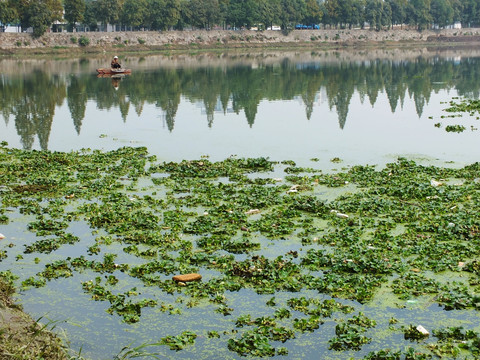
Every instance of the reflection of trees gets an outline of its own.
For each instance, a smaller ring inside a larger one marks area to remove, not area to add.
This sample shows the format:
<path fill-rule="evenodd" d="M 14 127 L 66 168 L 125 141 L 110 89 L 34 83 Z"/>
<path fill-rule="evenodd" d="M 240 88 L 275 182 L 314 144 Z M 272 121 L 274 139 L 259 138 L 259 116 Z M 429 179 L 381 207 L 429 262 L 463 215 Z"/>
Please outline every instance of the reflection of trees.
<path fill-rule="evenodd" d="M 80 134 L 82 121 L 85 115 L 87 99 L 86 83 L 81 81 L 76 77 L 72 76 L 70 83 L 67 87 L 67 99 L 68 105 L 77 134 Z"/>
<path fill-rule="evenodd" d="M 51 127 L 56 106 L 61 105 L 66 95 L 66 90 L 64 81 L 57 77 L 51 77 L 40 71 L 36 71 L 24 79 L 1 84 L 2 100 L 2 109 L 9 107 L 9 113 L 13 114 L 15 121 L 15 126 L 20 137 L 22 145 L 26 149 L 31 149 L 33 144 L 35 135 L 37 134 L 41 149 L 47 149 Z"/>
<path fill-rule="evenodd" d="M 365 76 L 366 92 L 370 102 L 372 106 L 376 103 L 379 92 L 383 89 L 384 82 L 383 79 L 384 71 L 383 66 L 384 62 L 377 60 L 369 66 L 370 71 L 365 72 Z"/>
<path fill-rule="evenodd" d="M 463 59 L 459 62 L 461 66 L 459 66 L 460 70 L 452 69 L 452 77 L 447 81 L 452 81 L 453 78 L 455 78 L 455 86 L 460 96 L 469 96 L 475 98 L 479 98 L 480 96 L 479 80 L 480 76 L 480 72 L 479 63 L 476 58 L 466 58 L 468 59 Z M 450 64 L 452 67 L 453 69 L 453 64 Z"/>
<path fill-rule="evenodd" d="M 362 102 L 367 101 L 374 106 L 380 93 L 385 93 L 392 112 L 403 106 L 406 95 L 413 99 L 417 113 L 420 117 L 433 91 L 455 88 L 462 95 L 480 97 L 480 58 L 469 58 L 456 61 L 437 58 L 428 60 L 419 58 L 414 61 L 395 61 L 379 60 L 359 62 L 313 63 L 297 63 L 287 60 L 274 64 L 237 65 L 230 67 L 215 67 L 167 69 L 156 69 L 149 72 L 138 72 L 118 82 L 119 86 L 115 89 L 110 79 L 98 79 L 92 75 L 72 75 L 68 77 L 51 76 L 39 70 L 17 78 L 2 77 L 0 83 L 0 110 L 5 120 L 15 118 L 15 125 L 24 147 L 30 149 L 36 135 L 43 149 L 47 148 L 55 107 L 63 103 L 66 99 L 76 131 L 80 133 L 88 100 L 94 100 L 99 109 L 118 109 L 124 122 L 132 108 L 140 116 L 146 104 L 153 104 L 163 111 L 169 131 L 173 131 L 176 115 L 181 99 L 202 105 L 205 110 L 208 126 L 213 126 L 215 112 L 231 110 L 238 114 L 243 112 L 249 125 L 253 126 L 261 100 L 287 100 L 300 99 L 304 102 L 306 117 L 310 119 L 320 93 L 326 94 L 328 106 L 337 112 L 340 129 L 346 125 L 349 107 L 354 94 L 358 94 Z"/>
<path fill-rule="evenodd" d="M 248 67 L 236 67 L 233 69 L 228 71 L 229 76 L 232 76 L 231 82 L 232 100 L 232 104 L 234 111 L 238 114 L 241 109 L 243 109 L 248 123 L 251 127 L 253 125 L 260 101 L 268 95 L 268 85 L 265 80 L 265 71 L 259 70 L 258 72 Z M 238 78 L 238 82 L 234 80 Z"/>
<path fill-rule="evenodd" d="M 130 102 L 134 107 L 137 114 L 141 114 L 145 103 L 149 103 L 154 104 L 164 111 L 168 129 L 171 131 L 173 130 L 175 117 L 182 94 L 182 86 L 181 81 L 185 78 L 182 73 L 169 69 L 153 73 L 141 73 L 135 74 L 135 79 L 133 76 L 126 79 L 121 83 L 119 91 L 126 93 Z"/>
<path fill-rule="evenodd" d="M 432 70 L 433 66 L 429 65 L 424 59 L 420 59 L 417 61 L 412 63 L 408 63 L 407 66 L 412 68 L 408 73 L 413 75 L 409 83 L 408 90 L 410 96 L 413 97 L 416 109 L 418 116 L 422 115 L 424 105 L 428 102 L 432 89 L 432 85 L 430 77 Z"/>
<path fill-rule="evenodd" d="M 405 70 L 405 65 L 402 61 L 401 63 L 396 62 L 392 64 L 392 68 L 391 70 L 384 79 L 385 83 L 385 90 L 389 103 L 392 112 L 396 112 L 395 111 L 399 103 L 403 106 L 406 90 L 406 83 L 404 80 L 407 78 Z"/>
<path fill-rule="evenodd" d="M 305 105 L 306 109 L 306 116 L 309 121 L 312 114 L 315 101 L 317 97 L 318 91 L 321 87 L 323 79 L 323 76 L 316 76 L 317 69 L 311 68 L 306 72 L 305 77 L 310 80 L 305 82 L 301 92 L 302 99 Z M 323 75 L 321 72 L 319 75 Z"/>
<path fill-rule="evenodd" d="M 343 129 L 345 125 L 349 105 L 355 89 L 355 80 L 357 76 L 355 70 L 356 66 L 352 67 L 353 63 L 341 63 L 337 69 L 329 69 L 328 76 L 326 76 L 326 83 L 325 85 L 328 103 L 331 110 L 334 106 L 336 108 L 339 119 L 339 126 Z"/>

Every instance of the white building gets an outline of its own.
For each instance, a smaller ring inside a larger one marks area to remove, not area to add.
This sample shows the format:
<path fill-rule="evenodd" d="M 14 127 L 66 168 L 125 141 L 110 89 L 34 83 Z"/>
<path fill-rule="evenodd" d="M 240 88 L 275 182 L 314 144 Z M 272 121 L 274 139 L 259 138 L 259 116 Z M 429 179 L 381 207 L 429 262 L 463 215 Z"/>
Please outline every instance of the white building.
<path fill-rule="evenodd" d="M 11 24 L 4 25 L 0 23 L 0 32 L 18 33 L 21 32 L 21 28 L 20 25 L 9 25 Z"/>

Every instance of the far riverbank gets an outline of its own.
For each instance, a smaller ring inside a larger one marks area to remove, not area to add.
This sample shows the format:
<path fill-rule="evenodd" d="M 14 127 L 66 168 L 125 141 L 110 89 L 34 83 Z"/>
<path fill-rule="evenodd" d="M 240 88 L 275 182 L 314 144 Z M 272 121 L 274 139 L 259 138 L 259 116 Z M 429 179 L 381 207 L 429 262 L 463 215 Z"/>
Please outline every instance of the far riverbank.
<path fill-rule="evenodd" d="M 11 55 L 57 53 L 95 53 L 111 51 L 121 52 L 138 51 L 148 51 L 228 49 L 275 48 L 306 48 L 366 47 L 445 46 L 477 46 L 480 42 L 480 29 L 474 28 L 466 29 L 450 29 L 422 31 L 402 29 L 379 31 L 356 29 L 294 30 L 286 34 L 280 31 L 259 31 L 243 30 L 239 31 L 213 30 L 146 32 L 141 31 L 131 32 L 104 32 L 48 33 L 37 39 L 26 33 L 0 33 L 0 55 Z"/>

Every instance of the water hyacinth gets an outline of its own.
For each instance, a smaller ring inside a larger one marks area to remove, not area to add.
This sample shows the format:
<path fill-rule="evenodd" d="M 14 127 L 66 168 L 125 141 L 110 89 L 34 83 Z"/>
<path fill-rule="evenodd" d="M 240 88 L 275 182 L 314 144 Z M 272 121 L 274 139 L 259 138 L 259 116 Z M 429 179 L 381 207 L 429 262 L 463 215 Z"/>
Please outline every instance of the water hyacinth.
<path fill-rule="evenodd" d="M 202 160 L 160 163 L 143 148 L 124 148 L 108 152 L 88 151 L 65 153 L 14 150 L 3 146 L 0 150 L 1 211 L 9 220 L 2 223 L 2 231 L 10 235 L 9 226 L 23 222 L 23 230 L 30 235 L 18 245 L 8 238 L 2 240 L 0 268 L 17 276 L 24 289 L 45 287 L 68 278 L 79 283 L 79 295 L 105 305 L 103 311 L 122 320 L 126 326 L 142 322 L 145 312 L 184 317 L 184 313 L 207 308 L 219 327 L 210 328 L 188 323 L 182 331 L 159 337 L 158 347 L 179 351 L 195 349 L 209 339 L 226 353 L 264 357 L 291 354 L 309 334 L 330 333 L 322 343 L 325 354 L 354 353 L 375 346 L 375 336 L 384 331 L 394 336 L 404 331 L 408 346 L 400 349 L 373 349 L 365 358 L 408 355 L 411 351 L 429 356 L 447 351 L 441 346 L 433 347 L 409 341 L 418 329 L 404 320 L 389 322 L 389 317 L 375 316 L 374 311 L 362 312 L 387 297 L 393 300 L 389 306 L 408 311 L 409 301 L 429 302 L 444 312 L 460 309 L 476 314 L 479 308 L 478 283 L 480 244 L 480 165 L 476 163 L 459 169 L 422 166 L 402 157 L 380 169 L 370 166 L 356 166 L 334 174 L 326 174 L 311 168 L 297 169 L 266 159 L 229 159 L 218 162 Z M 447 335 L 428 323 L 431 338 L 459 347 L 456 338 L 467 337 L 466 333 Z M 476 329 L 468 329 L 468 339 L 461 349 L 475 355 Z M 236 299 L 246 293 L 255 300 L 256 306 L 248 310 Z M 26 276 L 13 265 L 21 261 L 35 268 L 35 272 Z M 323 194 L 330 189 L 343 190 L 334 199 Z M 171 277 L 195 273 L 193 281 Z M 89 229 L 88 236 L 77 231 L 78 226 Z M 281 182 L 276 180 L 278 173 L 287 169 Z"/>

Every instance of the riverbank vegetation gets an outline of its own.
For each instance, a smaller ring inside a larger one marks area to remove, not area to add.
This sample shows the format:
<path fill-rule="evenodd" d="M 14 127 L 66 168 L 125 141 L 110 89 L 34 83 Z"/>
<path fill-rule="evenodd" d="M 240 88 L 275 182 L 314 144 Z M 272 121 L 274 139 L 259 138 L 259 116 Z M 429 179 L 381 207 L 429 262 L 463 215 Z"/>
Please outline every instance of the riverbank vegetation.
<path fill-rule="evenodd" d="M 18 23 L 24 30 L 32 26 L 34 36 L 39 37 L 57 21 L 67 23 L 69 31 L 78 28 L 92 31 L 106 29 L 107 24 L 119 29 L 168 30 L 227 28 L 231 29 L 250 28 L 266 29 L 278 26 L 286 32 L 301 24 L 306 28 L 314 28 L 318 25 L 337 28 L 363 28 L 366 23 L 374 30 L 388 29 L 407 25 L 420 30 L 434 27 L 443 28 L 456 22 L 461 23 L 463 27 L 479 26 L 480 12 L 479 0 L 460 1 L 456 0 L 406 0 L 328 0 L 324 2 L 315 0 L 228 0 L 64 0 L 41 0 L 33 1 L 1 0 L 0 5 L 0 23 L 5 24 Z M 64 27 L 56 25 L 53 30 L 60 30 Z"/>
<path fill-rule="evenodd" d="M 0 220 L 5 237 L 1 250 L 2 276 L 13 281 L 25 291 L 67 279 L 77 280 L 78 295 L 104 304 L 106 313 L 119 318 L 126 324 L 141 323 L 145 311 L 151 316 L 180 316 L 198 308 L 209 309 L 212 317 L 207 328 L 186 322 L 182 332 L 165 334 L 153 345 L 156 351 L 179 351 L 196 346 L 197 339 L 207 340 L 220 351 L 259 357 L 286 355 L 308 345 L 295 341 L 316 333 L 315 353 L 358 356 L 364 348 L 371 349 L 363 359 L 425 359 L 433 357 L 476 357 L 480 351 L 480 338 L 478 333 L 480 229 L 480 165 L 476 163 L 460 168 L 423 166 L 402 157 L 380 169 L 369 165 L 346 168 L 330 173 L 315 168 L 316 159 L 311 159 L 312 167 L 300 167 L 288 160 L 278 162 L 263 158 L 230 158 L 217 162 L 204 158 L 178 162 L 159 162 L 143 148 L 123 148 L 108 152 L 87 149 L 70 153 L 16 150 L 3 143 L 0 149 Z M 421 312 L 435 312 L 421 328 L 406 315 L 411 309 L 412 304 L 420 304 Z M 15 240 L 8 225 L 22 223 L 32 240 Z M 173 274 L 202 273 L 202 280 L 185 283 L 172 281 Z M 478 113 L 478 103 L 451 104 L 451 110 Z M 25 276 L 14 266 L 4 267 L 19 261 L 37 269 L 33 275 Z M 438 321 L 448 317 L 452 310 L 463 310 L 464 318 L 453 323 Z M 237 298 L 247 291 L 255 301 L 255 307 L 247 309 Z M 397 308 L 396 317 L 386 318 L 382 312 L 387 308 Z M 62 257 L 60 250 L 75 246 L 76 252 Z M 79 223 L 91 230 L 91 237 L 78 229 Z M 379 307 L 381 314 L 363 310 Z M 375 342 L 378 336 L 389 341 Z M 341 159 L 330 160 L 341 165 Z M 215 321 L 221 317 L 231 321 Z"/>

